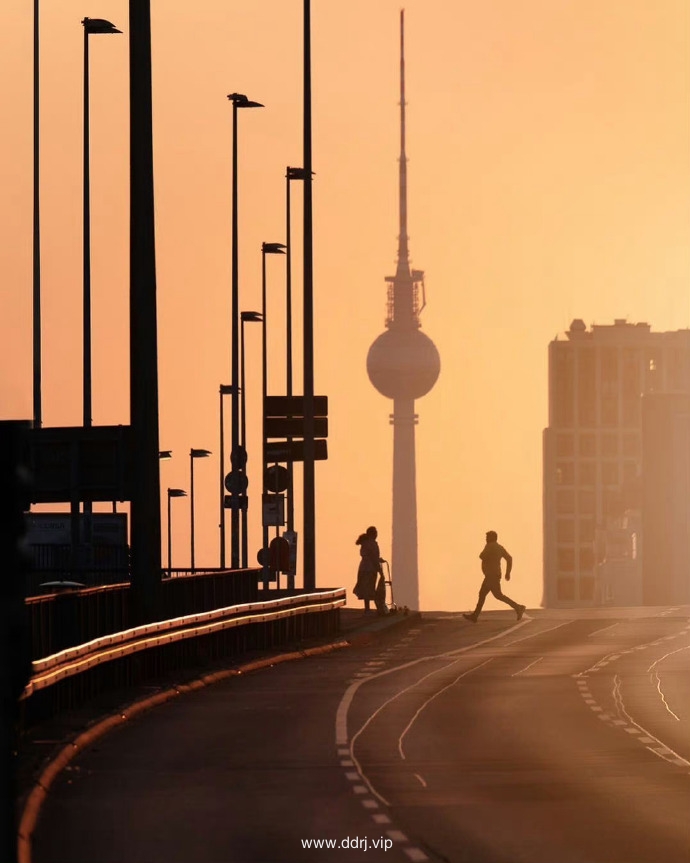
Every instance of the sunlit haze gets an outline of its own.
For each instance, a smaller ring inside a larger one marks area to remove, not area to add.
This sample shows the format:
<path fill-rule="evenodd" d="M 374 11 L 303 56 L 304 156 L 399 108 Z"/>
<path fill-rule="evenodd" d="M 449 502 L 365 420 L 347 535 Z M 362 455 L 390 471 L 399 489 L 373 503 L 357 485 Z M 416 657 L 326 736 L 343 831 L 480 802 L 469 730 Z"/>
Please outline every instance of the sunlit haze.
<path fill-rule="evenodd" d="M 425 271 L 427 302 L 420 321 L 441 354 L 441 373 L 433 391 L 416 403 L 419 570 L 422 609 L 470 609 L 481 578 L 478 556 L 490 528 L 515 558 L 509 595 L 531 606 L 540 604 L 542 592 L 542 430 L 547 423 L 547 345 L 575 319 L 604 324 L 623 317 L 663 330 L 690 327 L 690 7 L 685 0 L 483 0 L 407 0 L 406 9 L 407 125 L 410 249 L 413 267 Z M 174 452 L 161 466 L 161 485 L 189 488 L 189 447 L 210 448 L 214 457 L 195 463 L 197 565 L 218 566 L 218 386 L 230 382 L 231 91 L 243 93 L 267 106 L 239 117 L 240 307 L 261 309 L 261 242 L 285 241 L 285 169 L 302 163 L 302 3 L 154 0 L 152 26 L 159 347 L 160 447 Z M 392 403 L 375 391 L 366 374 L 366 351 L 385 326 L 386 276 L 393 274 L 397 243 L 399 0 L 312 1 L 314 218 L 315 392 L 329 396 L 329 460 L 317 463 L 317 584 L 354 586 L 359 557 L 355 539 L 369 525 L 377 525 L 382 555 L 391 553 Z M 82 17 L 108 17 L 125 35 L 94 38 L 91 49 L 93 424 L 129 423 L 128 272 L 128 82 L 127 5 L 113 0 L 60 0 L 41 5 L 41 159 L 44 425 L 81 424 L 81 325 Z M 1 219 L 0 418 L 32 416 L 31 283 L 32 3 L 7 0 L 0 6 L 4 91 L 0 155 Z M 261 327 L 247 327 L 251 563 L 260 544 L 259 505 Z M 285 261 L 268 258 L 270 394 L 285 392 Z M 301 392 L 301 189 L 294 188 L 295 390 Z M 174 502 L 174 566 L 189 563 L 189 501 Z M 301 498 L 297 497 L 297 529 L 301 531 Z"/>

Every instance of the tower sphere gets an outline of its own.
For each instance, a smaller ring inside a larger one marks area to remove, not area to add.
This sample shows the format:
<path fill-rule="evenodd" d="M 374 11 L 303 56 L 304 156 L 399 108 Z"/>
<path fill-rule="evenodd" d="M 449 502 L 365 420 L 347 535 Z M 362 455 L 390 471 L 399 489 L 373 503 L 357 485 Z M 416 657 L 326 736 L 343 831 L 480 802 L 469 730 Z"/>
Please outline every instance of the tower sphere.
<path fill-rule="evenodd" d="M 391 328 L 380 335 L 370 347 L 367 358 L 367 373 L 374 387 L 385 397 L 393 399 L 419 399 L 432 389 L 440 373 L 440 357 L 437 349 L 432 340 L 417 328 Z"/>

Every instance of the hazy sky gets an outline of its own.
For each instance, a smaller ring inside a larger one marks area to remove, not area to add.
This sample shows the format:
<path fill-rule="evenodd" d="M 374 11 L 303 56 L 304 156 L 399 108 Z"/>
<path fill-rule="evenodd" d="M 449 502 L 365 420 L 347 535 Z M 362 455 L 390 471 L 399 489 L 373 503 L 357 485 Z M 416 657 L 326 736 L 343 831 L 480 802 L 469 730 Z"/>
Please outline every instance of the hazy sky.
<path fill-rule="evenodd" d="M 663 330 L 690 326 L 690 44 L 690 3 L 678 0 L 407 0 L 406 12 L 410 246 L 413 266 L 426 272 L 427 304 L 421 323 L 440 351 L 443 371 L 434 390 L 418 404 L 417 452 L 421 597 L 423 608 L 467 609 L 475 600 L 484 532 L 493 528 L 516 559 L 509 594 L 531 606 L 540 603 L 542 582 L 541 433 L 547 421 L 547 344 L 576 317 L 603 324 L 621 316 Z M 260 242 L 284 240 L 284 167 L 301 164 L 301 3 L 296 0 L 254 2 L 153 0 L 153 60 L 161 447 L 174 450 L 174 459 L 161 465 L 162 485 L 189 487 L 189 447 L 211 448 L 215 458 L 196 462 L 197 562 L 218 565 L 218 385 L 230 381 L 230 92 L 239 90 L 267 107 L 240 115 L 241 308 L 260 309 Z M 390 553 L 392 439 L 391 404 L 366 379 L 366 351 L 385 325 L 385 276 L 393 274 L 397 244 L 398 28 L 400 3 L 389 0 L 313 0 L 316 392 L 330 396 L 329 461 L 317 463 L 317 582 L 354 585 L 358 556 L 354 540 L 370 523 L 378 526 L 383 557 Z M 83 16 L 110 18 L 126 34 L 91 38 L 94 424 L 128 423 L 128 143 L 127 4 L 121 0 L 44 0 L 42 7 L 42 249 L 44 329 L 44 425 L 81 423 L 81 144 Z M 0 142 L 1 223 L 0 417 L 31 416 L 31 2 L 4 0 L 0 8 L 3 132 Z M 248 326 L 251 534 L 252 560 L 258 545 L 260 328 Z M 283 391 L 284 270 L 279 258 L 269 261 L 271 392 Z M 175 500 L 175 564 L 189 561 L 189 501 Z M 298 184 L 293 184 L 295 213 L 302 211 Z M 302 241 L 298 219 L 292 237 Z"/>

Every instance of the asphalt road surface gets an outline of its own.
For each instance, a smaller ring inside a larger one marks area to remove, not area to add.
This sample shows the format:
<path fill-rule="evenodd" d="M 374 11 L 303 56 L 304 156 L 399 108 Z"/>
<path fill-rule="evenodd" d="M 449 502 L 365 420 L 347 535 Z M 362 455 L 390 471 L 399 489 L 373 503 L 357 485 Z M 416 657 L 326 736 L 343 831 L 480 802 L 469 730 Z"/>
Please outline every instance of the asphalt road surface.
<path fill-rule="evenodd" d="M 129 725 L 101 739 L 62 775 L 49 794 L 35 834 L 34 863 L 256 863 L 445 861 L 483 863 L 689 863 L 690 850 L 690 607 L 529 612 L 519 624 L 511 612 L 487 612 L 475 626 L 456 615 L 431 613 L 386 631 L 365 644 L 263 670 L 203 689 L 140 716 Z"/>

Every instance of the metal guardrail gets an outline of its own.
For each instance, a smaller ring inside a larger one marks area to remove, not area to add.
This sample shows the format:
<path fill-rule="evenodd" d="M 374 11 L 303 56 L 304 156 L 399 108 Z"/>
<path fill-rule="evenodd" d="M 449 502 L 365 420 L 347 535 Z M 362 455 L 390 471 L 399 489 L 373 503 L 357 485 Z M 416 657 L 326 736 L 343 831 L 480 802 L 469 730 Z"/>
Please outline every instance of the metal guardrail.
<path fill-rule="evenodd" d="M 29 697 L 36 691 L 98 665 L 154 647 L 194 637 L 209 635 L 218 631 L 251 623 L 265 623 L 300 614 L 311 614 L 324 611 L 332 611 L 346 604 L 346 592 L 344 588 L 330 590 L 267 601 L 234 606 L 200 614 L 191 615 L 137 627 L 108 636 L 102 637 L 33 662 L 33 675 L 23 694 L 22 699 Z"/>
<path fill-rule="evenodd" d="M 136 622 L 133 618 L 130 600 L 130 584 L 126 582 L 26 598 L 26 608 L 30 632 L 31 658 L 35 660 L 100 637 L 128 629 Z M 187 614 L 194 614 L 258 600 L 258 569 L 197 572 L 193 575 L 181 575 L 161 581 L 157 602 L 158 620 L 165 620 Z"/>
<path fill-rule="evenodd" d="M 268 650 L 290 643 L 337 633 L 339 629 L 339 609 L 346 604 L 346 590 L 338 587 L 257 602 L 242 603 L 138 626 L 93 639 L 85 643 L 71 646 L 33 661 L 31 678 L 23 693 L 20 704 L 23 725 L 29 725 L 67 709 L 72 709 L 108 690 L 125 690 L 174 670 L 203 667 L 254 651 Z"/>

